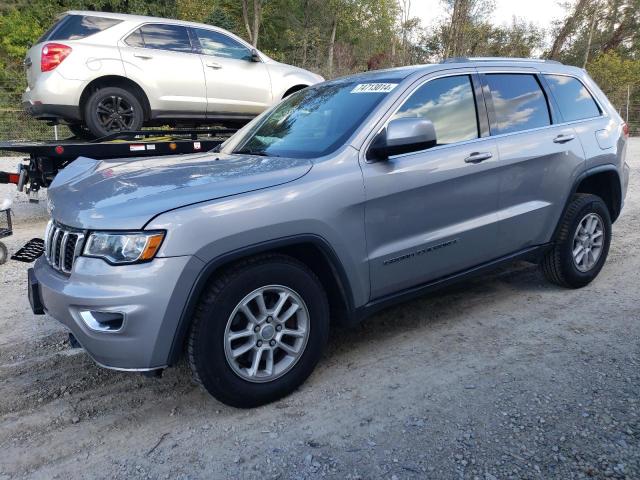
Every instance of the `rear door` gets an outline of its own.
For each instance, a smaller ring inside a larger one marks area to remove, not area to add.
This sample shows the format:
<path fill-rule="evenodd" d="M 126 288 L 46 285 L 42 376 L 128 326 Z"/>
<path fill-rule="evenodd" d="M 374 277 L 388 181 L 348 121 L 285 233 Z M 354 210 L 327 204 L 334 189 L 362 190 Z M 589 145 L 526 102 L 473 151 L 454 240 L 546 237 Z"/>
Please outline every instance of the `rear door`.
<path fill-rule="evenodd" d="M 181 117 L 192 118 L 204 118 L 206 114 L 206 93 L 204 73 L 200 59 L 192 46 L 188 30 L 185 26 L 153 23 L 143 25 L 127 36 L 119 45 L 126 75 L 141 86 L 148 95 L 154 118 L 177 118 Z"/>
<path fill-rule="evenodd" d="M 496 243 L 499 175 L 495 172 L 499 163 L 495 139 L 488 137 L 488 128 L 481 89 L 472 68 L 454 73 L 434 76 L 412 90 L 389 120 L 401 117 L 422 117 L 434 123 L 438 145 L 426 150 L 395 156 L 386 161 L 371 163 L 361 160 L 366 196 L 365 225 L 370 268 L 372 300 L 496 259 L 500 253 Z"/>
<path fill-rule="evenodd" d="M 215 118 L 238 115 L 254 116 L 265 110 L 272 103 L 271 83 L 267 67 L 263 61 L 252 61 L 251 49 L 229 36 L 221 32 L 200 28 L 191 28 L 195 42 L 198 46 L 206 80 L 207 110 L 207 116 Z"/>
<path fill-rule="evenodd" d="M 490 121 L 491 134 L 496 140 L 499 153 L 499 176 L 500 180 L 498 241 L 502 252 L 510 253 L 550 241 L 558 220 L 564 208 L 571 181 L 584 167 L 585 162 L 583 149 L 572 125 L 563 122 L 544 82 L 535 69 L 482 67 L 478 69 L 483 84 Z"/>

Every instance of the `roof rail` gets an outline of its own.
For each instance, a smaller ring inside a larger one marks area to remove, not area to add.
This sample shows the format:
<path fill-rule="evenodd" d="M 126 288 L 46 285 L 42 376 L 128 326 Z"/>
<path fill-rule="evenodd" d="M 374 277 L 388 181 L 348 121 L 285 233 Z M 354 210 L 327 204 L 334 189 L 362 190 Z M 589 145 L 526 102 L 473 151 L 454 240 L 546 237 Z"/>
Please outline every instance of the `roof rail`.
<path fill-rule="evenodd" d="M 500 61 L 517 62 L 541 62 L 546 63 L 561 64 L 561 62 L 555 60 L 543 59 L 528 58 L 506 57 L 452 57 L 444 59 L 440 62 L 441 64 L 454 63 L 484 62 Z"/>

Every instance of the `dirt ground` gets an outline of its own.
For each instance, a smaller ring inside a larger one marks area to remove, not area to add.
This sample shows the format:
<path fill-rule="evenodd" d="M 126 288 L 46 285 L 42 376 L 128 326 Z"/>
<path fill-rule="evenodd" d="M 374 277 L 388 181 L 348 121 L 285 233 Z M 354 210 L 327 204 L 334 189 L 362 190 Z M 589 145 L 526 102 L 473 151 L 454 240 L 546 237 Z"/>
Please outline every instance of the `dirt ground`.
<path fill-rule="evenodd" d="M 328 351 L 313 376 L 293 395 L 274 404 L 245 412 L 222 405 L 191 383 L 185 365 L 169 370 L 160 380 L 98 368 L 81 349 L 70 349 L 64 329 L 51 318 L 31 315 L 26 295 L 26 265 L 11 261 L 0 269 L 0 478 L 240 478 L 259 479 L 338 478 L 343 479 L 466 478 L 488 480 L 508 478 L 640 478 L 640 139 L 633 139 L 629 153 L 632 177 L 624 213 L 614 227 L 614 236 L 608 261 L 596 282 L 581 290 L 567 290 L 547 284 L 535 266 L 523 262 L 428 297 L 384 311 L 357 328 L 333 332 Z M 33 205 L 20 195 L 16 204 L 16 233 L 5 242 L 13 252 L 30 238 L 42 235 L 46 219 L 45 204 Z M 16 160 L 0 161 L 0 170 L 13 166 Z"/>

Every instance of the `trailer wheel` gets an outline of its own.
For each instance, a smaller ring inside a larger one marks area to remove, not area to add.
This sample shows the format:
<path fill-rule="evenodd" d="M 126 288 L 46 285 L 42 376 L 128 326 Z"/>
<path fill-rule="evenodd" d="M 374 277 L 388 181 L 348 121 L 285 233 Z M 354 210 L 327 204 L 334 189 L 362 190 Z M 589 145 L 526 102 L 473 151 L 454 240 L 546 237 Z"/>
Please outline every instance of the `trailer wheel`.
<path fill-rule="evenodd" d="M 142 127 L 144 120 L 144 110 L 139 100 L 128 90 L 118 87 L 107 87 L 98 89 L 91 94 L 84 107 L 84 116 L 86 124 L 91 133 L 97 137 L 102 137 L 120 131 L 127 131 L 138 130 Z"/>
<path fill-rule="evenodd" d="M 8 258 L 8 250 L 4 243 L 0 242 L 0 265 L 5 264 Z"/>

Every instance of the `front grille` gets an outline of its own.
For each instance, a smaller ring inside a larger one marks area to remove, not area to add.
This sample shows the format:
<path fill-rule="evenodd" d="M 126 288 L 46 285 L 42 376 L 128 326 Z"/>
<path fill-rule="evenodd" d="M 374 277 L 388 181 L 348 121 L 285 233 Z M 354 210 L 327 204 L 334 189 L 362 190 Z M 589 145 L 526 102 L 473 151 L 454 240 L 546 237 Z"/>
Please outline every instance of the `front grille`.
<path fill-rule="evenodd" d="M 50 221 L 45 232 L 45 255 L 48 262 L 53 268 L 67 274 L 71 273 L 75 260 L 82 252 L 85 236 L 84 232 L 66 227 Z"/>

